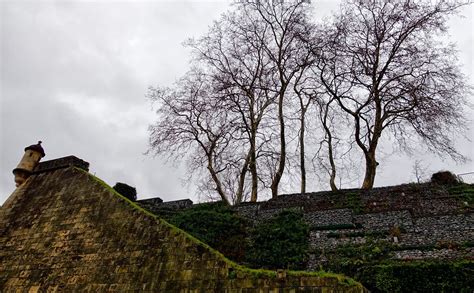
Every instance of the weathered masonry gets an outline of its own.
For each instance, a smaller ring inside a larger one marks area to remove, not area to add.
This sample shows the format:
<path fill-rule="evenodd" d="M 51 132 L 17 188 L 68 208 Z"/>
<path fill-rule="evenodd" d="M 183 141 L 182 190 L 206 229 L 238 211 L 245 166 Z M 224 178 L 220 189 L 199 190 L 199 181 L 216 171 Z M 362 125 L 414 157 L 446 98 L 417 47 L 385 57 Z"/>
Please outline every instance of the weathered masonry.
<path fill-rule="evenodd" d="M 455 187 L 449 187 L 426 183 L 427 184 L 407 184 L 398 186 L 375 188 L 371 190 L 343 190 L 335 192 L 324 192 L 282 195 L 274 199 L 255 203 L 243 203 L 233 208 L 241 215 L 256 222 L 264 220 L 286 209 L 294 209 L 302 212 L 305 220 L 311 228 L 310 245 L 312 253 L 307 266 L 307 270 L 317 270 L 328 261 L 326 255 L 339 248 L 349 245 L 364 245 L 370 242 L 384 243 L 392 246 L 393 250 L 389 257 L 394 260 L 435 259 L 474 259 L 474 209 L 466 195 Z M 159 214 L 166 215 L 192 206 L 192 202 L 185 200 L 159 203 L 151 199 L 137 201 L 142 206 Z"/>
<path fill-rule="evenodd" d="M 311 226 L 310 243 L 313 252 L 308 263 L 307 270 L 317 269 L 326 262 L 325 254 L 338 248 L 350 245 L 364 245 L 371 241 L 391 245 L 394 249 L 389 256 L 394 260 L 437 259 L 474 259 L 474 248 L 468 243 L 474 243 L 474 209 L 466 200 L 464 195 L 449 191 L 447 187 L 426 183 L 428 184 L 408 184 L 399 186 L 376 188 L 372 190 L 347 190 L 336 192 L 321 192 L 317 193 L 285 195 L 269 201 L 255 204 L 245 204 L 235 208 L 239 213 L 256 221 L 272 216 L 285 208 L 299 209 L 304 215 L 304 219 Z"/>
<path fill-rule="evenodd" d="M 0 209 L 0 292 L 175 292 L 366 292 L 358 282 L 336 274 L 253 270 L 232 263 L 219 253 L 189 235 L 142 209 L 117 193 L 103 182 L 87 172 L 88 164 L 74 156 L 39 164 L 26 180 L 14 192 Z"/>

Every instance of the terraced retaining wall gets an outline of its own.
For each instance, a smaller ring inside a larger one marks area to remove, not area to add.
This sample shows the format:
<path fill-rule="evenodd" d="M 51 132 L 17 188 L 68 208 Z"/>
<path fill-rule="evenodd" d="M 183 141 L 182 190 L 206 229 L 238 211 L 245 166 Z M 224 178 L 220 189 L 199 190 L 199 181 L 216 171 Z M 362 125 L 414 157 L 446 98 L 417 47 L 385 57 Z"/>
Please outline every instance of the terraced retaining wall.
<path fill-rule="evenodd" d="M 316 270 L 325 262 L 324 253 L 348 245 L 363 245 L 369 242 L 381 242 L 392 245 L 397 249 L 390 256 L 394 259 L 474 259 L 473 249 L 474 239 L 474 207 L 467 201 L 462 193 L 451 194 L 448 187 L 430 184 L 407 184 L 398 186 L 377 188 L 367 191 L 354 189 L 335 192 L 325 192 L 283 195 L 267 201 L 254 203 L 244 203 L 234 207 L 240 215 L 255 222 L 260 222 L 288 208 L 300 211 L 304 214 L 304 219 L 311 226 L 310 240 L 311 254 L 307 269 Z M 160 203 L 153 206 L 156 212 L 160 212 Z M 140 204 L 149 200 L 137 202 Z"/>

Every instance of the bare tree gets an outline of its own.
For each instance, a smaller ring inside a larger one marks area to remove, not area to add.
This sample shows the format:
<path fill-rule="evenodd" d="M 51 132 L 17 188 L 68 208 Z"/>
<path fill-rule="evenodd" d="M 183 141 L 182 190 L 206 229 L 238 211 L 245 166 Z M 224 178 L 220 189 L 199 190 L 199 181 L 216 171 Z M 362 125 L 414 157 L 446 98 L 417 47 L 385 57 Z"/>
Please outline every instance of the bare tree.
<path fill-rule="evenodd" d="M 319 115 L 318 116 L 321 124 L 324 130 L 325 135 L 323 141 L 327 146 L 327 156 L 330 166 L 329 173 L 330 177 L 329 181 L 331 190 L 333 191 L 337 190 L 337 186 L 335 181 L 337 172 L 336 165 L 334 157 L 334 140 L 333 133 L 334 135 L 333 120 L 334 118 L 332 110 L 332 105 L 334 101 L 333 98 L 326 102 L 321 99 L 316 99 L 316 103 L 318 104 Z"/>
<path fill-rule="evenodd" d="M 299 130 L 299 159 L 301 178 L 300 192 L 303 194 L 306 193 L 306 158 L 305 145 L 306 123 L 306 115 L 309 108 L 313 100 L 313 96 L 306 94 L 302 85 L 304 85 L 306 80 L 304 76 L 305 70 L 301 70 L 297 76 L 294 84 L 293 89 L 298 99 L 299 106 L 299 110 L 300 114 L 298 118 L 300 123 Z"/>
<path fill-rule="evenodd" d="M 348 115 L 338 109 L 337 101 L 332 96 L 320 93 L 319 92 L 314 100 L 316 112 L 314 116 L 318 121 L 320 132 L 317 145 L 319 145 L 312 162 L 319 166 L 315 169 L 327 174 L 330 187 L 332 191 L 338 190 L 336 179 L 339 177 L 339 186 L 341 186 L 343 176 L 345 183 L 350 182 L 353 177 L 358 171 L 351 166 L 353 159 L 348 158 L 354 156 L 353 147 L 353 142 L 349 139 L 352 135 L 351 129 L 351 125 Z M 321 179 L 325 177 L 322 173 L 317 176 Z"/>
<path fill-rule="evenodd" d="M 195 172 L 207 170 L 201 178 L 201 187 L 212 191 L 229 204 L 243 202 L 247 197 L 256 202 L 260 191 L 270 189 L 273 198 L 277 196 L 282 178 L 298 167 L 301 174 L 300 192 L 305 193 L 307 188 L 306 152 L 319 155 L 316 159 L 327 173 L 332 191 L 337 189 L 336 178 L 341 179 L 341 163 L 356 144 L 365 158 L 365 176 L 362 188 L 371 188 L 374 183 L 377 165 L 376 156 L 382 133 L 397 138 L 399 146 L 406 149 L 411 146 L 404 140 L 415 133 L 433 150 L 457 159 L 463 157 L 453 148 L 450 133 L 463 127 L 464 94 L 470 91 L 454 61 L 455 53 L 453 47 L 446 45 L 434 35 L 446 32 L 446 17 L 455 12 L 461 4 L 441 0 L 433 4 L 427 1 L 347 1 L 333 24 L 317 29 L 308 21 L 306 1 L 238 0 L 233 11 L 226 13 L 200 38 L 187 42 L 194 52 L 193 69 L 171 88 L 151 88 L 149 94 L 150 98 L 158 102 L 158 122 L 150 128 L 151 150 L 157 154 L 164 154 L 175 159 L 187 158 L 188 168 Z M 307 148 L 308 125 L 313 125 L 317 121 L 320 129 L 313 137 L 319 138 L 319 147 Z M 290 154 L 297 154 L 298 160 Z"/>
<path fill-rule="evenodd" d="M 455 13 L 462 4 L 458 1 L 399 1 L 377 0 L 372 1 L 354 0 L 344 2 L 331 27 L 325 27 L 321 34 L 325 46 L 317 54 L 320 59 L 321 80 L 329 94 L 333 96 L 342 111 L 353 117 L 354 129 L 353 139 L 365 156 L 365 175 L 362 188 L 373 188 L 378 163 L 376 159 L 377 149 L 383 133 L 394 135 L 401 147 L 410 147 L 405 142 L 405 138 L 415 134 L 433 151 L 439 154 L 446 154 L 455 159 L 462 159 L 462 155 L 455 150 L 452 144 L 452 133 L 463 129 L 464 123 L 463 109 L 466 93 L 470 92 L 456 62 L 456 52 L 452 45 L 446 45 L 439 37 L 447 32 L 447 17 Z"/>
<path fill-rule="evenodd" d="M 427 172 L 427 166 L 424 165 L 422 161 L 417 159 L 417 160 L 414 161 L 412 168 L 412 173 L 415 177 L 417 181 L 417 183 L 421 183 L 425 179 Z"/>
<path fill-rule="evenodd" d="M 308 66 L 312 59 L 309 53 L 307 43 L 302 42 L 306 35 L 310 35 L 312 27 L 308 21 L 307 10 L 307 1 L 302 0 L 286 1 L 258 0 L 248 0 L 244 1 L 240 1 L 242 10 L 254 21 L 265 23 L 268 29 L 268 33 L 267 41 L 262 44 L 266 54 L 274 66 L 273 85 L 268 90 L 275 93 L 277 98 L 277 113 L 279 129 L 279 150 L 276 168 L 273 174 L 272 181 L 270 186 L 273 198 L 278 197 L 278 190 L 280 182 L 285 170 L 287 154 L 287 149 L 284 104 L 290 94 L 288 93 L 292 83 L 297 79 L 298 73 L 305 70 Z M 300 112 L 304 115 L 305 109 L 303 104 Z M 303 163 L 302 168 L 304 167 L 304 156 L 302 156 Z M 299 146 L 304 148 L 304 143 Z M 303 169 L 303 177 L 305 173 Z"/>
<path fill-rule="evenodd" d="M 188 45 L 194 49 L 195 62 L 206 68 L 206 73 L 219 85 L 215 88 L 225 97 L 225 102 L 228 106 L 229 111 L 241 119 L 234 122 L 244 135 L 237 139 L 246 140 L 244 144 L 248 145 L 248 151 L 245 158 L 247 169 L 241 169 L 241 180 L 245 181 L 245 173 L 249 170 L 251 174 L 251 201 L 256 201 L 257 197 L 259 177 L 257 163 L 257 153 L 261 144 L 266 142 L 260 138 L 262 121 L 270 107 L 274 102 L 276 95 L 268 90 L 272 67 L 269 60 L 265 54 L 263 43 L 267 41 L 265 35 L 268 28 L 265 23 L 253 22 L 240 11 L 226 13 L 220 21 L 214 23 L 206 35 L 196 40 L 189 40 Z"/>
<path fill-rule="evenodd" d="M 310 53 L 314 50 L 308 46 L 306 50 L 302 52 L 302 62 L 293 82 L 293 91 L 296 96 L 298 105 L 296 108 L 299 113 L 296 118 L 299 122 L 298 141 L 299 160 L 300 174 L 301 174 L 300 191 L 302 194 L 306 192 L 307 181 L 306 160 L 306 140 L 305 142 L 307 127 L 307 114 L 311 104 L 312 106 L 322 93 L 320 89 L 321 86 L 319 80 L 315 79 L 312 73 L 311 68 L 315 61 L 314 56 Z M 299 36 L 301 39 L 303 44 L 310 44 L 309 42 L 305 42 L 305 37 L 309 36 L 309 32 L 306 36 Z"/>
<path fill-rule="evenodd" d="M 193 49 L 196 57 L 195 61 L 204 66 L 207 74 L 220 84 L 219 92 L 226 97 L 228 104 L 232 105 L 229 109 L 241 117 L 239 124 L 246 137 L 249 147 L 247 158 L 252 181 L 251 200 L 256 202 L 259 182 L 271 188 L 273 198 L 278 195 L 278 187 L 285 168 L 287 154 L 286 143 L 284 103 L 296 74 L 308 66 L 308 60 L 312 58 L 305 43 L 301 42 L 300 36 L 308 32 L 304 1 L 238 1 L 235 11 L 226 14 L 212 26 L 208 34 L 203 37 L 188 43 Z M 273 120 L 275 110 L 279 129 L 275 132 Z M 267 184 L 265 175 L 269 175 L 271 183 Z M 279 143 L 278 151 L 274 146 L 277 139 Z M 259 157 L 262 164 L 258 167 Z"/>
<path fill-rule="evenodd" d="M 244 181 L 245 173 L 241 170 L 247 170 L 248 162 L 243 154 L 243 147 L 235 137 L 240 134 L 235 122 L 238 118 L 230 112 L 222 97 L 218 95 L 211 81 L 200 71 L 195 69 L 189 72 L 186 76 L 179 80 L 175 88 L 150 88 L 148 95 L 152 100 L 158 102 L 158 111 L 159 121 L 154 125 L 150 126 L 150 139 L 151 151 L 157 154 L 166 155 L 173 159 L 186 157 L 188 161 L 188 167 L 194 171 L 199 171 L 203 169 L 207 169 L 213 188 L 218 194 L 222 200 L 229 204 L 242 202 L 244 196 Z M 237 186 L 227 183 L 231 177 L 233 182 L 240 182 Z"/>

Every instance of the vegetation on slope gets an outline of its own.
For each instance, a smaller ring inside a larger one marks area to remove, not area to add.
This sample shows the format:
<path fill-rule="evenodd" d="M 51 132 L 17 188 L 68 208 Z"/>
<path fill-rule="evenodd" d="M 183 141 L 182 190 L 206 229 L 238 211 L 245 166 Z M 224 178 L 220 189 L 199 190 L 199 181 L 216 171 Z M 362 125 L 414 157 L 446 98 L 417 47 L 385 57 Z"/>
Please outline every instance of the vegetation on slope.
<path fill-rule="evenodd" d="M 285 210 L 266 221 L 264 221 L 256 226 L 251 233 L 250 241 L 251 245 L 247 255 L 247 259 L 248 263 L 255 267 L 262 267 L 275 269 L 277 268 L 304 269 L 306 265 L 307 255 L 309 247 L 309 227 L 304 221 L 301 213 L 290 210 Z"/>
<path fill-rule="evenodd" d="M 458 196 L 470 205 L 474 205 L 474 184 L 459 183 L 448 188 L 448 193 L 451 195 L 456 195 Z"/>
<path fill-rule="evenodd" d="M 192 239 L 201 245 L 210 246 L 231 256 L 234 260 L 260 269 L 250 269 L 227 260 L 235 270 L 229 272 L 229 278 L 236 277 L 240 274 L 247 274 L 259 278 L 264 277 L 277 278 L 276 269 L 298 269 L 303 268 L 309 252 L 302 246 L 307 245 L 306 228 L 300 221 L 302 217 L 293 211 L 286 211 L 268 220 L 254 226 L 240 217 L 227 207 L 221 204 L 202 204 L 188 210 L 180 211 L 168 220 L 193 235 Z M 312 273 L 288 271 L 288 275 L 300 275 L 338 278 L 340 284 L 355 285 L 354 281 L 337 274 L 343 274 L 353 277 L 373 292 L 472 292 L 474 288 L 473 280 L 474 264 L 473 260 L 453 261 L 396 261 L 388 259 L 391 251 L 397 250 L 397 245 L 371 242 L 361 245 L 349 245 L 336 249 L 333 254 L 326 252 L 328 263 L 320 268 L 335 273 L 328 273 L 321 271 Z M 446 186 L 449 195 L 456 195 L 471 205 L 474 192 L 473 185 L 462 183 Z M 98 181 L 116 194 L 125 199 L 106 184 Z M 162 220 L 178 233 L 182 231 Z M 127 200 L 135 208 L 143 210 L 133 202 Z M 283 261 L 271 256 L 278 255 Z M 468 242 L 465 248 L 472 247 Z M 443 248 L 441 246 L 428 249 Z M 220 253 L 209 247 L 219 255 Z M 416 247 L 421 250 L 426 248 Z M 144 210 L 148 214 L 157 217 Z"/>
<path fill-rule="evenodd" d="M 465 254 L 467 260 L 472 243 L 468 243 L 456 245 L 452 243 L 438 243 L 430 246 L 402 247 L 397 244 L 374 241 L 370 240 L 388 235 L 395 235 L 393 231 L 367 231 L 365 232 L 350 232 L 349 234 L 329 233 L 327 237 L 356 237 L 361 236 L 368 237 L 367 243 L 357 245 L 351 244 L 339 247 L 332 251 L 321 252 L 328 261 L 320 269 L 353 277 L 373 292 L 472 292 L 473 282 L 469 276 L 473 275 L 473 261 L 463 260 L 434 261 L 430 260 L 410 260 L 398 261 L 390 259 L 395 251 L 410 249 L 424 250 L 453 249 Z M 246 242 L 248 246 L 245 251 L 246 256 L 244 262 L 252 267 L 273 269 L 286 268 L 300 269 L 305 267 L 309 252 L 306 248 L 298 247 L 298 243 L 304 245 L 308 243 L 305 224 L 301 219 L 301 215 L 293 211 L 286 211 L 270 219 L 262 220 L 254 226 L 245 226 L 246 233 L 249 237 Z M 438 188 L 446 189 L 450 195 L 458 196 L 462 200 L 471 203 L 474 190 L 473 186 L 468 184 L 456 184 Z M 350 196 L 341 202 L 346 205 L 349 200 L 351 208 L 356 207 L 362 208 L 359 201 L 350 201 L 355 191 Z M 198 209 L 205 210 L 213 205 L 198 205 Z M 330 226 L 331 230 L 342 227 Z M 318 255 L 318 251 L 314 250 L 310 252 Z M 212 208 L 213 212 L 221 212 L 217 209 Z M 188 211 L 181 211 L 177 214 L 186 213 Z M 202 239 L 191 231 L 188 232 Z M 243 243 L 242 238 L 236 237 Z M 230 213 L 224 209 L 224 213 Z"/>
<path fill-rule="evenodd" d="M 376 264 L 363 264 L 347 266 L 343 272 L 359 281 L 372 292 L 473 292 L 474 288 L 474 261 L 456 261 L 452 262 L 438 261 L 411 261 L 409 262 L 388 262 Z"/>
<path fill-rule="evenodd" d="M 177 214 L 170 218 L 170 223 L 182 229 L 218 250 L 231 259 L 240 262 L 244 260 L 245 252 L 247 249 L 247 231 L 248 224 L 246 220 L 239 216 L 226 205 L 221 202 L 216 204 L 201 204 Z"/>
<path fill-rule="evenodd" d="M 302 214 L 290 210 L 286 210 L 267 220 L 255 225 L 243 218 L 223 203 L 214 203 L 212 204 L 201 204 L 179 212 L 170 218 L 169 222 L 182 229 L 221 252 L 232 260 L 243 263 L 255 268 L 278 269 L 305 269 L 308 247 L 309 228 L 302 218 Z"/>
<path fill-rule="evenodd" d="M 253 269 L 238 264 L 228 259 L 221 253 L 200 240 L 162 219 L 157 217 L 156 215 L 138 205 L 134 202 L 119 193 L 99 178 L 81 169 L 75 168 L 75 170 L 86 173 L 91 179 L 95 181 L 106 189 L 126 202 L 129 206 L 131 208 L 155 219 L 165 225 L 168 226 L 173 233 L 182 233 L 189 239 L 198 245 L 207 249 L 211 252 L 216 255 L 229 265 L 230 268 L 228 274 L 228 278 L 234 278 L 244 275 L 253 278 L 265 278 L 274 279 L 278 277 L 276 271 L 265 269 Z M 361 284 L 352 279 L 340 274 L 330 273 L 322 271 L 313 272 L 297 271 L 289 271 L 291 270 L 285 272 L 287 276 L 300 277 L 305 277 L 326 278 L 329 280 L 336 280 L 339 285 L 348 287 L 350 291 L 365 291 Z"/>

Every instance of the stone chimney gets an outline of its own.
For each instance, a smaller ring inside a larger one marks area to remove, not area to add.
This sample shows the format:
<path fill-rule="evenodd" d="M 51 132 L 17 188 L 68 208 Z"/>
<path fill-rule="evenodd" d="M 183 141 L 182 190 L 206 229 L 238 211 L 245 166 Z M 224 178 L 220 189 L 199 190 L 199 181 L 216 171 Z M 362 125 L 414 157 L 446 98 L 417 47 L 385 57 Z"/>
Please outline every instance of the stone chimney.
<path fill-rule="evenodd" d="M 45 156 L 44 150 L 41 146 L 41 140 L 37 143 L 39 144 L 31 145 L 25 148 L 25 152 L 22 158 L 17 167 L 13 171 L 15 178 L 16 187 L 20 186 L 33 172 L 33 171 L 38 164 L 41 158 Z"/>

